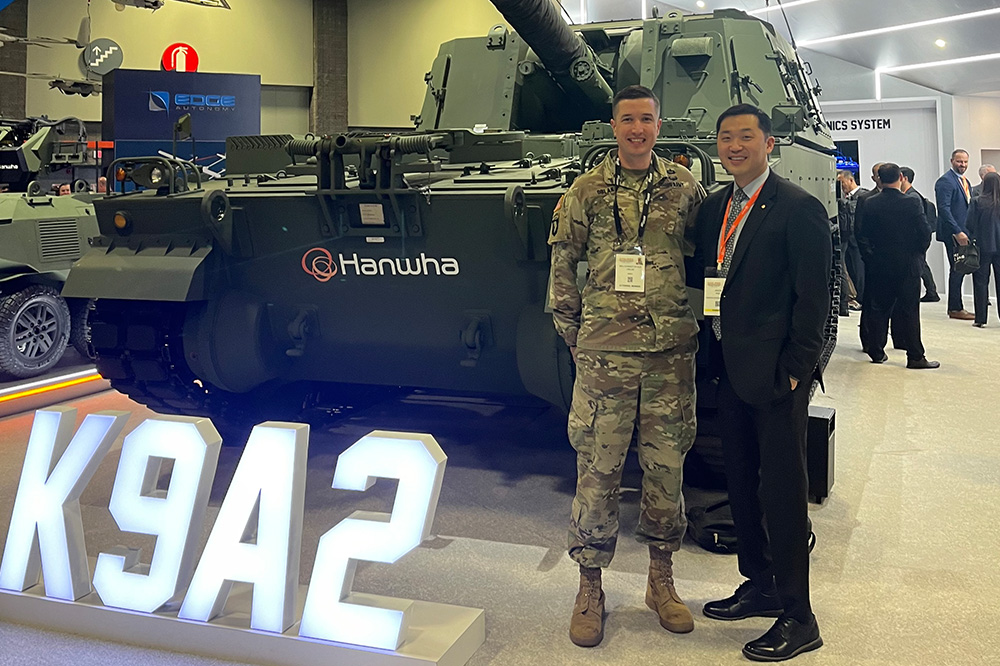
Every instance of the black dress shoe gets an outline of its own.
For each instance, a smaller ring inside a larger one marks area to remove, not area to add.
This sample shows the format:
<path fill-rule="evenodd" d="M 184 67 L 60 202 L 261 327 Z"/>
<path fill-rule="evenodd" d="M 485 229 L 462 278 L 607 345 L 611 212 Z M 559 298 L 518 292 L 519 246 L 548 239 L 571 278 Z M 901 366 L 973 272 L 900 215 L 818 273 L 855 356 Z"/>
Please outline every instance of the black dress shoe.
<path fill-rule="evenodd" d="M 871 358 L 871 362 L 877 364 L 881 364 L 888 361 L 888 355 L 882 350 L 881 356 L 877 356 L 873 354 L 870 354 Z"/>
<path fill-rule="evenodd" d="M 754 661 L 765 661 L 772 662 L 788 660 L 804 652 L 815 650 L 823 645 L 816 619 L 804 624 L 792 618 L 781 616 L 763 636 L 746 644 L 742 651 L 745 657 Z"/>
<path fill-rule="evenodd" d="M 923 357 L 919 359 L 908 360 L 906 367 L 909 369 L 935 369 L 940 367 L 940 363 L 936 361 L 930 361 Z"/>
<path fill-rule="evenodd" d="M 722 600 L 707 602 L 703 608 L 703 614 L 709 618 L 728 621 L 744 619 L 750 617 L 779 617 L 784 609 L 776 591 L 765 593 L 760 592 L 753 582 L 747 580 L 739 586 L 733 595 Z"/>
<path fill-rule="evenodd" d="M 919 302 L 938 302 L 941 300 L 940 297 L 937 293 L 928 293 L 921 297 Z"/>

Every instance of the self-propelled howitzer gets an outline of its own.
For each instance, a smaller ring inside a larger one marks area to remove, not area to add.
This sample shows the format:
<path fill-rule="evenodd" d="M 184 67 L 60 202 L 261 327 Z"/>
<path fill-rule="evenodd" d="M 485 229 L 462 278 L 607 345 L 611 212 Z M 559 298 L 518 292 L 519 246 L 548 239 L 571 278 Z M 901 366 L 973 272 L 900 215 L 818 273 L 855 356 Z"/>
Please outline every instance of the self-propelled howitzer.
<path fill-rule="evenodd" d="M 637 82 L 651 87 L 663 100 L 664 129 L 656 150 L 687 163 L 708 190 L 726 178 L 714 155 L 714 119 L 726 108 L 741 101 L 756 103 L 774 116 L 777 144 L 771 167 L 812 191 L 834 212 L 832 142 L 795 52 L 768 24 L 729 9 L 702 16 L 675 16 L 574 28 L 553 21 L 549 0 L 494 2 L 520 33 L 496 25 L 486 37 L 459 39 L 444 44 L 427 77 L 428 92 L 413 135 L 343 135 L 307 141 L 288 137 L 232 137 L 228 163 L 272 163 L 277 154 L 290 163 L 278 173 L 256 174 L 200 185 L 185 175 L 185 169 L 159 158 L 121 160 L 111 167 L 127 186 L 96 204 L 101 233 L 92 250 L 73 267 L 64 294 L 98 299 L 91 332 L 100 372 L 127 395 L 161 412 L 240 416 L 262 421 L 279 402 L 298 404 L 328 387 L 393 386 L 504 396 L 531 395 L 566 406 L 572 385 L 572 364 L 565 344 L 556 335 L 546 305 L 549 267 L 546 240 L 554 207 L 571 182 L 615 144 L 608 123 L 612 91 Z"/>

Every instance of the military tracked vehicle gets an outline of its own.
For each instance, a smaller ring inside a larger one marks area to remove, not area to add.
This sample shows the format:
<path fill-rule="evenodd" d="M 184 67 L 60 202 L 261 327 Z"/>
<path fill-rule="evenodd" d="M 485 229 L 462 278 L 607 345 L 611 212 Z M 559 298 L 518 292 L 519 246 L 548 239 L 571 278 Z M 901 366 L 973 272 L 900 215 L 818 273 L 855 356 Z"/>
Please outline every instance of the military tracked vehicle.
<path fill-rule="evenodd" d="M 86 133 L 82 122 L 73 118 L 56 121 L 34 118 L 23 120 L 0 119 L 0 184 L 5 191 L 0 194 L 0 378 L 26 378 L 41 374 L 58 364 L 69 342 L 82 353 L 89 355 L 87 325 L 88 299 L 64 299 L 59 293 L 72 264 L 89 248 L 88 239 L 99 234 L 91 196 L 84 181 L 74 181 L 75 193 L 69 196 L 54 196 L 43 191 L 37 179 L 50 172 L 87 163 Z"/>
<path fill-rule="evenodd" d="M 426 78 L 428 92 L 413 133 L 394 135 L 351 134 L 305 140 L 288 137 L 235 137 L 229 141 L 230 162 L 273 164 L 277 154 L 288 168 L 200 185 L 182 165 L 158 158 L 119 160 L 111 168 L 117 191 L 96 203 L 101 235 L 71 272 L 63 294 L 97 301 L 91 324 L 98 369 L 117 389 L 160 412 L 262 420 L 283 404 L 294 407 L 320 391 L 336 387 L 391 386 L 506 396 L 534 396 L 565 407 L 572 391 L 572 362 L 546 308 L 549 257 L 546 241 L 554 207 L 573 180 L 615 145 L 609 122 L 614 91 L 631 84 L 645 84 L 661 96 L 665 119 L 657 150 L 688 164 L 707 189 L 720 187 L 726 178 L 715 155 L 714 120 L 729 105 L 749 101 L 772 113 L 777 141 L 771 167 L 817 195 L 835 217 L 833 144 L 802 65 L 792 48 L 769 24 L 732 9 L 699 16 L 671 16 L 574 28 L 566 25 L 548 0 L 492 0 L 515 30 L 497 25 L 484 36 L 444 43 Z"/>

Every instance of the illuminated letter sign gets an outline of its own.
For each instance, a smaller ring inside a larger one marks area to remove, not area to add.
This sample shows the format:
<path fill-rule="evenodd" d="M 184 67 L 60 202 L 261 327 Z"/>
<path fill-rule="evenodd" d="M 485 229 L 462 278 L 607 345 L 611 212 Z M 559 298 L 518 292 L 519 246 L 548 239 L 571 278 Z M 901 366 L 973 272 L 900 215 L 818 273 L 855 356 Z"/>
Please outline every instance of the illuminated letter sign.
<path fill-rule="evenodd" d="M 204 621 L 210 620 L 221 612 L 234 582 L 248 582 L 254 585 L 250 628 L 281 633 L 292 624 L 298 586 L 308 441 L 308 425 L 271 423 L 254 427 L 222 505 L 196 572 L 179 613 L 180 618 Z M 256 543 L 247 543 L 254 536 Z"/>
<path fill-rule="evenodd" d="M 160 417 L 143 423 L 125 439 L 110 502 L 111 513 L 122 531 L 153 535 L 157 537 L 148 574 L 127 571 L 125 557 L 101 552 L 96 565 L 94 585 L 106 605 L 150 613 L 184 592 L 194 571 L 195 549 L 215 474 L 222 439 L 206 418 L 195 421 L 174 417 Z M 174 461 L 167 491 L 156 489 L 163 463 L 166 459 Z"/>
<path fill-rule="evenodd" d="M 38 583 L 43 568 L 46 596 L 73 601 L 91 592 L 79 498 L 106 453 L 125 425 L 125 412 L 104 412 L 88 415 L 74 436 L 76 410 L 71 408 L 55 408 L 36 412 L 0 568 L 0 588 L 22 591 Z"/>
<path fill-rule="evenodd" d="M 446 456 L 430 435 L 375 431 L 360 440 L 339 457 L 333 481 L 334 488 L 364 491 L 371 487 L 377 477 L 399 479 L 392 514 L 356 512 L 321 537 L 299 632 L 303 636 L 393 650 L 397 649 L 405 637 L 411 601 L 368 595 L 352 597 L 351 590 L 358 560 L 393 563 L 416 547 L 429 536 L 444 474 Z"/>
<path fill-rule="evenodd" d="M 205 622 L 222 613 L 234 582 L 253 584 L 250 629 L 281 634 L 294 625 L 298 589 L 309 427 L 301 424 L 270 422 L 254 427 L 197 565 L 196 552 L 222 441 L 208 419 L 176 416 L 147 420 L 125 438 L 110 501 L 110 511 L 121 531 L 156 536 L 149 564 L 140 563 L 138 551 L 99 553 L 92 582 L 105 606 L 140 612 L 170 614 L 169 608 L 181 601 L 177 618 Z M 414 601 L 351 592 L 358 560 L 393 563 L 428 538 L 443 480 L 447 457 L 430 435 L 374 430 L 339 456 L 332 487 L 364 492 L 380 477 L 399 481 L 391 513 L 357 512 L 333 527 L 320 539 L 298 632 L 300 637 L 395 651 L 406 641 Z M 127 414 L 110 411 L 87 416 L 74 436 L 75 410 L 66 407 L 36 412 L 0 569 L 0 589 L 22 592 L 44 579 L 46 596 L 73 601 L 91 592 L 79 497 L 125 424 Z"/>

